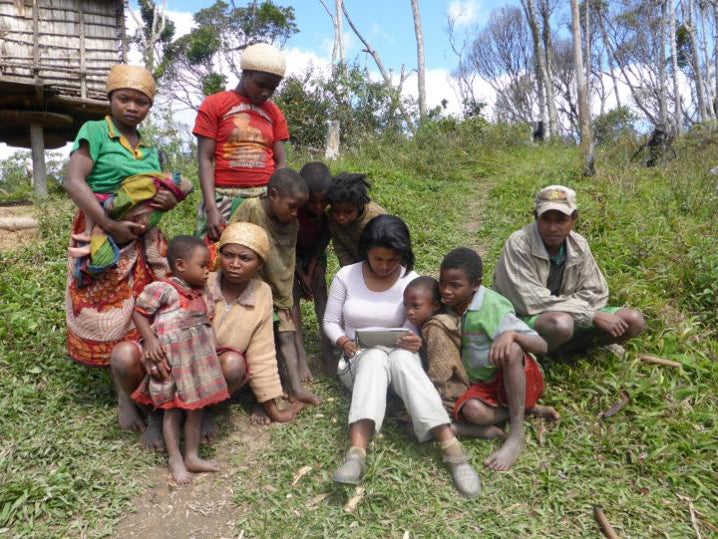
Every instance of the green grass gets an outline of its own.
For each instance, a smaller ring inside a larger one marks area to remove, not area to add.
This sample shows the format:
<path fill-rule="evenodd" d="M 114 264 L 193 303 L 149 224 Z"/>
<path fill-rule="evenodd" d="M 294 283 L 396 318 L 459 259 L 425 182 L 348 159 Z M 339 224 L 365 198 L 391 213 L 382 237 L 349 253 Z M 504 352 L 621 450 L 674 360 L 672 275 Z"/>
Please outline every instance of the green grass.
<path fill-rule="evenodd" d="M 371 445 L 363 497 L 352 514 L 343 510 L 355 490 L 331 484 L 330 476 L 346 449 L 346 416 L 350 400 L 334 378 L 321 378 L 315 388 L 328 400 L 323 407 L 304 411 L 293 425 L 271 429 L 271 440 L 262 457 L 236 477 L 236 502 L 247 509 L 236 525 L 248 537 L 401 537 L 407 530 L 412 537 L 597 537 L 599 532 L 591 511 L 599 504 L 621 537 L 693 537 L 688 503 L 677 495 L 692 499 L 703 537 L 718 534 L 718 439 L 714 417 L 718 404 L 718 270 L 715 178 L 707 174 L 708 163 L 718 160 L 717 142 L 706 134 L 681 140 L 677 160 L 663 168 L 648 169 L 626 162 L 626 153 L 615 147 L 598 154 L 598 177 L 580 177 L 580 157 L 575 150 L 558 145 L 531 147 L 512 143 L 516 134 L 479 125 L 449 126 L 429 126 L 412 141 L 369 143 L 332 165 L 332 171 L 366 171 L 375 185 L 371 195 L 389 211 L 405 217 L 412 230 L 419 272 L 435 274 L 442 256 L 455 245 L 477 245 L 485 259 L 487 283 L 505 237 L 531 219 L 532 198 L 539 186 L 566 182 L 579 192 L 579 231 L 587 237 L 611 287 L 611 302 L 639 307 L 650 321 L 646 335 L 628 346 L 628 357 L 621 361 L 599 350 L 569 362 L 550 362 L 544 401 L 557 407 L 563 416 L 558 424 L 545 426 L 532 419 L 526 430 L 527 450 L 511 473 L 480 471 L 485 491 L 471 502 L 456 496 L 433 444 L 416 444 L 397 420 L 389 418 L 381 436 Z M 0 255 L 0 536 L 105 536 L 112 533 L 121 515 L 128 510 L 150 467 L 163 464 L 165 458 L 140 451 L 135 435 L 118 430 L 113 396 L 107 374 L 75 365 L 64 354 L 64 318 L 65 246 L 72 205 L 57 196 L 39 212 L 43 226 L 36 246 Z M 192 229 L 196 195 L 162 223 L 169 235 Z M 681 370 L 644 364 L 636 358 L 643 351 L 681 362 Z M 468 440 L 468 446 L 477 469 L 496 444 Z M 632 402 L 609 420 L 597 415 L 618 400 L 621 389 L 629 394 Z M 318 349 L 311 305 L 304 304 L 305 330 L 311 350 Z M 293 476 L 305 464 L 313 469 L 292 487 Z M 294 154 L 291 161 L 299 165 L 308 157 Z M 478 232 L 465 224 L 478 220 Z"/>

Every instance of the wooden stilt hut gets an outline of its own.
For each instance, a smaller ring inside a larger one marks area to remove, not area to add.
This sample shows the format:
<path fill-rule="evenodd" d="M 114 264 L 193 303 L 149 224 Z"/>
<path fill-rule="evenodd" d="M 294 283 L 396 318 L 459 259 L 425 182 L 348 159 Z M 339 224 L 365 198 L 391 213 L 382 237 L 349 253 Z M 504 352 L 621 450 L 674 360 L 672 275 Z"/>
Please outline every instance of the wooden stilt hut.
<path fill-rule="evenodd" d="M 100 118 L 108 112 L 109 108 L 104 86 L 108 72 L 113 65 L 125 61 L 127 52 L 123 0 L 0 0 L 0 141 L 12 146 L 31 148 L 35 191 L 40 196 L 47 195 L 44 150 L 59 147 L 74 139 L 83 122 Z"/>

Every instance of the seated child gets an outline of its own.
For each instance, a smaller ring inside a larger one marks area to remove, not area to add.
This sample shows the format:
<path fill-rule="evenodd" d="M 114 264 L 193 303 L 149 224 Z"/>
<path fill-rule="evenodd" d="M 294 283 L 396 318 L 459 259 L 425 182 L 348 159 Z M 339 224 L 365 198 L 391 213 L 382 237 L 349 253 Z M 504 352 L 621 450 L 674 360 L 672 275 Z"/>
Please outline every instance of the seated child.
<path fill-rule="evenodd" d="M 178 173 L 171 174 L 158 172 L 133 175 L 124 180 L 116 191 L 109 193 L 94 193 L 96 197 L 109 217 L 115 220 L 133 221 L 148 228 L 157 226 L 164 212 L 154 209 L 154 199 L 157 194 L 164 191 L 173 195 L 177 202 L 184 200 L 193 190 L 193 184 Z M 69 248 L 69 255 L 76 258 L 74 273 L 75 283 L 79 287 L 88 285 L 93 278 L 116 264 L 119 258 L 119 249 L 113 238 L 86 216 L 85 230 L 81 233 L 72 235 L 74 246 Z"/>
<path fill-rule="evenodd" d="M 295 170 L 284 168 L 273 173 L 269 180 L 267 195 L 260 198 L 254 198 L 244 201 L 231 218 L 231 222 L 250 222 L 262 227 L 268 234 L 270 245 L 269 253 L 259 273 L 261 278 L 271 287 L 275 312 L 277 351 L 288 380 L 288 393 L 291 399 L 317 405 L 321 403 L 320 398 L 303 387 L 301 373 L 309 371 L 308 365 L 299 365 L 300 359 L 295 338 L 296 328 L 290 315 L 293 304 L 293 289 L 295 274 L 295 255 L 298 227 L 297 215 L 300 208 L 305 205 L 308 199 L 308 189 L 305 181 Z"/>
<path fill-rule="evenodd" d="M 365 174 L 351 173 L 342 173 L 334 178 L 333 184 L 328 194 L 330 206 L 330 230 L 333 247 L 341 267 L 352 264 L 360 261 L 357 247 L 359 238 L 367 223 L 373 218 L 387 212 L 378 205 L 370 200 L 367 191 L 372 185 L 367 181 Z"/>
<path fill-rule="evenodd" d="M 169 456 L 169 469 L 178 485 L 192 482 L 191 472 L 213 472 L 219 469 L 216 462 L 201 459 L 198 454 L 201 431 L 202 409 L 230 398 L 216 351 L 215 339 L 211 324 L 212 303 L 207 301 L 204 292 L 209 273 L 209 251 L 200 239 L 190 236 L 178 236 L 169 243 L 167 259 L 174 276 L 164 281 L 156 281 L 146 286 L 136 301 L 133 320 L 142 338 L 142 347 L 145 358 L 152 367 L 132 396 L 139 403 L 164 410 L 162 431 Z M 179 438 L 182 410 L 187 412 L 184 426 L 185 454 L 183 459 L 180 449 Z"/>
<path fill-rule="evenodd" d="M 516 317 L 511 303 L 499 294 L 482 286 L 482 260 L 476 252 L 468 248 L 457 248 L 448 253 L 441 262 L 440 291 L 443 303 L 461 318 L 461 357 L 471 385 L 465 393 L 458 398 L 453 411 L 454 417 L 476 425 L 489 426 L 509 421 L 509 434 L 501 448 L 485 459 L 485 466 L 495 470 L 509 470 L 523 451 L 523 426 L 525 411 L 552 420 L 558 419 L 558 413 L 552 408 L 536 404 L 544 389 L 543 377 L 539 363 L 529 354 L 545 354 L 548 345 L 537 333 Z"/>
<path fill-rule="evenodd" d="M 447 312 L 441 301 L 438 282 L 433 277 L 421 276 L 410 282 L 404 290 L 404 304 L 408 321 L 420 328 L 423 341 L 421 355 L 424 369 L 441 396 L 443 404 L 448 411 L 452 412 L 458 398 L 466 392 L 471 384 L 461 359 L 461 319 L 453 313 Z M 486 427 L 467 423 L 463 421 L 453 421 L 452 426 L 455 435 L 460 437 L 497 438 L 505 438 L 505 432 L 494 426 Z"/>
<path fill-rule="evenodd" d="M 306 355 L 301 329 L 302 328 L 300 302 L 302 297 L 313 301 L 317 321 L 321 324 L 326 307 L 327 299 L 326 271 L 327 259 L 326 249 L 330 240 L 329 222 L 326 210 L 328 203 L 328 193 L 332 183 L 332 178 L 329 170 L 322 162 L 312 162 L 304 165 L 299 173 L 306 182 L 309 190 L 309 200 L 298 212 L 299 228 L 296 251 L 296 277 L 293 294 L 294 304 L 292 312 L 296 327 L 297 347 L 301 357 Z M 328 372 L 336 372 L 336 366 L 332 344 L 321 330 L 320 335 L 322 343 L 322 355 Z"/>

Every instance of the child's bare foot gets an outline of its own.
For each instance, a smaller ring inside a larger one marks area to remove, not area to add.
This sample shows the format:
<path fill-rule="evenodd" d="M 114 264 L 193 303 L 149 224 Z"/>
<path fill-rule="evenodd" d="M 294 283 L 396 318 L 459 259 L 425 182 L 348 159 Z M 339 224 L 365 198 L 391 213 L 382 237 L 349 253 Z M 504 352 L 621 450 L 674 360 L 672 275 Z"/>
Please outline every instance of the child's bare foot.
<path fill-rule="evenodd" d="M 140 443 L 143 448 L 154 451 L 163 452 L 166 450 L 162 428 L 162 412 L 153 412 L 148 415 L 148 424 L 141 437 Z"/>
<path fill-rule="evenodd" d="M 451 426 L 452 430 L 457 438 L 473 438 L 486 439 L 486 440 L 499 438 L 500 439 L 505 440 L 507 436 L 504 430 L 494 425 L 486 426 L 476 425 L 463 422 L 458 423 L 452 423 Z"/>
<path fill-rule="evenodd" d="M 145 430 L 146 426 L 141 414 L 138 409 L 129 398 L 125 399 L 120 399 L 118 405 L 118 419 L 120 427 L 124 430 L 128 430 L 134 432 L 141 432 Z"/>
<path fill-rule="evenodd" d="M 250 421 L 255 424 L 260 425 L 267 425 L 271 424 L 271 420 L 267 414 L 265 410 L 261 404 L 257 404 L 251 413 L 250 417 Z"/>
<path fill-rule="evenodd" d="M 75 234 L 71 234 L 71 239 L 80 242 L 89 243 L 91 240 L 91 236 L 89 232 L 86 231 L 81 233 Z"/>
<path fill-rule="evenodd" d="M 318 396 L 303 388 L 301 390 L 297 391 L 290 395 L 290 401 L 299 401 L 304 403 L 313 405 L 317 406 L 322 404 L 323 400 Z"/>
<path fill-rule="evenodd" d="M 217 462 L 215 461 L 206 460 L 202 459 L 197 456 L 187 456 L 184 460 L 184 464 L 187 470 L 191 472 L 197 473 L 210 472 L 215 472 L 219 471 L 219 467 Z"/>
<path fill-rule="evenodd" d="M 200 443 L 207 444 L 211 444 L 217 435 L 218 429 L 215 420 L 215 413 L 213 407 L 205 407 L 203 413 L 200 435 Z"/>
<path fill-rule="evenodd" d="M 70 257 L 77 258 L 82 258 L 91 255 L 90 247 L 89 243 L 87 246 L 75 247 L 68 247 L 68 253 Z"/>
<path fill-rule="evenodd" d="M 548 421 L 556 421 L 560 418 L 560 414 L 556 410 L 556 409 L 550 406 L 539 405 L 537 404 L 532 408 L 525 411 L 526 415 L 532 415 L 540 417 Z"/>
<path fill-rule="evenodd" d="M 484 464 L 489 468 L 496 471 L 508 471 L 518 459 L 523 449 L 523 442 L 520 436 L 516 437 L 509 437 L 504 443 L 500 449 L 490 455 L 484 460 Z"/>
<path fill-rule="evenodd" d="M 175 482 L 180 485 L 188 484 L 192 482 L 192 474 L 188 470 L 181 456 L 169 458 L 169 469 Z"/>

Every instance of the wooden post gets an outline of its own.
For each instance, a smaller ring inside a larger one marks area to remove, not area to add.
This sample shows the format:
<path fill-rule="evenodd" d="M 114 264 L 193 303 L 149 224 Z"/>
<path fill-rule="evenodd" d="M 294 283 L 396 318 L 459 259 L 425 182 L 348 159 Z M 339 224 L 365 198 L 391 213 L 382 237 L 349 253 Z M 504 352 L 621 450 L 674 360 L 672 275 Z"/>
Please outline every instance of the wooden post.
<path fill-rule="evenodd" d="M 47 197 L 47 185 L 45 161 L 44 150 L 44 138 L 42 125 L 34 122 L 30 124 L 31 146 L 34 184 L 35 192 L 39 198 L 43 198 Z"/>
<path fill-rule="evenodd" d="M 330 160 L 337 158 L 339 156 L 340 136 L 340 120 L 327 120 L 327 131 L 325 153 L 325 159 Z"/>

